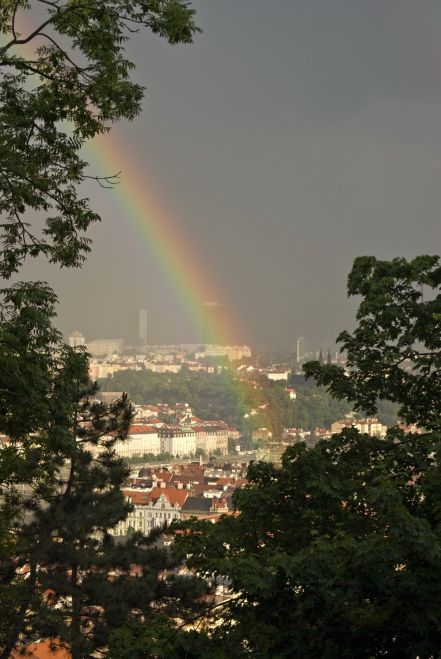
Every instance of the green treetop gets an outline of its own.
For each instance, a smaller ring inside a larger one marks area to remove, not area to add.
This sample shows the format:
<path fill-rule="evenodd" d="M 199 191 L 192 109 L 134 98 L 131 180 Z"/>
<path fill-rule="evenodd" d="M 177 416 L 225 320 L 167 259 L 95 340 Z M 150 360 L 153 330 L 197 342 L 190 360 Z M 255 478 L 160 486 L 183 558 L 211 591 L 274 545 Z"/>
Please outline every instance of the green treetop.
<path fill-rule="evenodd" d="M 43 254 L 53 262 L 65 266 L 79 266 L 90 248 L 86 232 L 90 224 L 100 219 L 79 191 L 80 184 L 91 175 L 80 153 L 85 141 L 108 130 L 114 122 L 122 118 L 133 119 L 139 112 L 144 89 L 129 78 L 134 65 L 125 55 L 125 44 L 133 32 L 146 28 L 173 44 L 190 43 L 197 28 L 194 22 L 194 12 L 185 0 L 93 0 L 85 3 L 81 0 L 3 0 L 0 9 L 0 161 L 0 204 L 2 251 L 0 262 L 0 275 L 7 277 L 17 271 L 25 259 Z M 41 231 L 31 217 L 44 218 Z M 100 181 L 111 184 L 114 178 Z"/>
<path fill-rule="evenodd" d="M 346 370 L 340 366 L 311 362 L 304 367 L 307 376 L 326 387 L 334 397 L 354 401 L 355 408 L 375 414 L 379 398 L 400 404 L 399 416 L 409 423 L 416 423 L 429 430 L 441 430 L 440 401 L 441 397 L 441 266 L 438 256 L 420 256 L 411 261 L 400 258 L 382 262 L 374 257 L 360 257 L 356 259 L 348 279 L 348 296 L 362 296 L 357 315 L 358 324 L 353 333 L 344 330 L 337 339 L 347 356 Z"/>
<path fill-rule="evenodd" d="M 185 585 L 157 576 L 172 564 L 169 557 L 135 534 L 124 547 L 116 547 L 108 530 L 125 517 L 129 508 L 120 490 L 128 474 L 127 466 L 115 455 L 115 442 L 125 439 L 132 412 L 126 397 L 108 407 L 94 401 L 95 388 L 89 380 L 87 356 L 64 345 L 54 325 L 56 294 L 43 282 L 26 282 L 0 292 L 0 558 L 0 657 L 7 659 L 15 646 L 40 638 L 57 638 L 68 644 L 75 659 L 108 653 L 109 636 L 143 619 L 147 629 L 162 627 L 160 621 L 149 622 L 159 609 L 166 615 L 170 606 L 176 618 L 178 597 Z M 131 80 L 132 63 L 125 56 L 125 45 L 132 32 L 146 28 L 173 44 L 190 42 L 197 29 L 190 4 L 183 0 L 3 0 L 0 5 L 0 271 L 2 279 L 9 279 L 29 257 L 44 256 L 61 267 L 80 266 L 91 246 L 86 229 L 99 218 L 80 191 L 81 183 L 92 176 L 80 152 L 86 141 L 107 130 L 120 118 L 133 119 L 139 112 L 143 89 Z M 111 185 L 113 177 L 98 182 Z M 135 577 L 132 565 L 139 566 Z M 168 618 L 166 628 L 174 626 Z"/>
<path fill-rule="evenodd" d="M 426 434 L 407 434 L 395 427 L 389 430 L 386 439 L 372 438 L 350 428 L 309 450 L 300 444 L 285 451 L 281 466 L 259 463 L 249 466 L 247 487 L 234 493 L 236 515 L 223 517 L 216 526 L 196 521 L 178 540 L 191 565 L 200 573 L 231 583 L 232 596 L 219 610 L 219 621 L 209 634 L 215 643 L 220 642 L 227 656 L 327 659 L 389 657 L 396 659 L 431 659 L 438 656 L 441 645 L 441 444 L 440 349 L 441 273 L 438 257 L 420 257 L 410 262 L 399 258 L 387 263 L 367 256 L 356 260 L 349 278 L 348 294 L 361 296 L 355 332 L 343 332 L 338 339 L 347 353 L 347 371 L 332 364 L 309 363 L 304 370 L 341 399 L 347 398 L 360 408 L 374 413 L 379 399 L 399 403 L 401 416 L 427 429 Z"/>

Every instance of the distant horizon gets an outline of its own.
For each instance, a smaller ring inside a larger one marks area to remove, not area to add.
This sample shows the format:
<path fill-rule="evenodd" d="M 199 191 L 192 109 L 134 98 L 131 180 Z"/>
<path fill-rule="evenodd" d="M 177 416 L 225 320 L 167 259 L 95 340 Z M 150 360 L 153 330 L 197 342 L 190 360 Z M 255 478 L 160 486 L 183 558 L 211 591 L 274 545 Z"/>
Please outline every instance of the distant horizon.
<path fill-rule="evenodd" d="M 196 333 L 200 303 L 212 299 L 224 306 L 231 342 L 293 347 L 298 336 L 335 338 L 343 329 L 355 326 L 355 302 L 346 298 L 346 279 L 356 256 L 370 254 L 382 259 L 432 254 L 440 243 L 441 169 L 441 88 L 438 2 L 425 0 L 415 5 L 408 0 L 336 2 L 283 2 L 194 0 L 197 20 L 203 30 L 193 45 L 171 48 L 155 36 L 133 35 L 127 51 L 137 66 L 133 76 L 147 89 L 142 114 L 132 122 L 124 122 L 113 128 L 109 150 L 92 147 L 91 171 L 121 172 L 120 190 L 103 190 L 89 182 L 83 189 L 104 221 L 91 228 L 92 253 L 80 271 L 61 271 L 39 260 L 25 266 L 21 278 L 48 280 L 60 296 L 59 325 L 64 334 L 80 325 L 89 336 L 124 336 L 128 341 L 138 307 L 149 309 L 151 342 L 174 343 Z"/>
<path fill-rule="evenodd" d="M 182 341 L 170 341 L 142 344 L 130 343 L 122 336 L 113 336 L 115 335 L 89 337 L 78 328 L 64 335 L 65 342 L 78 331 L 82 337 L 84 337 L 86 344 L 95 341 L 103 341 L 122 340 L 124 343 L 124 350 L 133 349 L 172 347 L 179 347 L 196 348 L 200 346 L 232 347 L 237 346 L 243 347 L 246 346 L 250 347 L 253 352 L 257 352 L 275 350 L 281 350 L 296 355 L 296 339 L 292 345 L 286 345 L 266 343 L 254 344 L 250 342 L 236 343 L 232 344 L 203 342 L 199 341 L 192 342 Z M 339 351 L 338 345 L 333 341 L 328 338 L 314 338 L 302 337 L 306 343 L 305 349 L 307 353 L 323 351 L 327 352 L 331 349 L 331 354 Z"/>

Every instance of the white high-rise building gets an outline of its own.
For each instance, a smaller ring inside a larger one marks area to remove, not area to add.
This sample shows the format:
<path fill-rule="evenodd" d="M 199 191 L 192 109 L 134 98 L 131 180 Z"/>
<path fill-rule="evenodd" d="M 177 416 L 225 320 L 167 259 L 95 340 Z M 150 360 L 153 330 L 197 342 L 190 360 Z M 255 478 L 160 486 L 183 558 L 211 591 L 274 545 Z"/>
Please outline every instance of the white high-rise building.
<path fill-rule="evenodd" d="M 202 303 L 200 311 L 200 340 L 202 344 L 208 344 L 219 343 L 219 338 L 222 338 L 224 334 L 224 320 L 223 307 L 217 302 L 210 301 Z"/>

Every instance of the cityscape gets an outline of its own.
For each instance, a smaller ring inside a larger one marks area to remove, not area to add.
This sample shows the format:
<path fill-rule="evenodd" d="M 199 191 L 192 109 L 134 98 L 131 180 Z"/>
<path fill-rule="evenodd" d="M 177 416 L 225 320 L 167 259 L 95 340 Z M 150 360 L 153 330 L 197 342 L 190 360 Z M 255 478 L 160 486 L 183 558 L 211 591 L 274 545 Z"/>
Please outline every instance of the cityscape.
<path fill-rule="evenodd" d="M 296 385 L 305 388 L 307 383 L 303 376 L 303 363 L 316 359 L 322 364 L 345 366 L 345 358 L 337 352 L 331 353 L 330 347 L 325 351 L 326 341 L 319 348 L 301 336 L 295 341 L 295 353 L 285 355 L 290 361 L 271 363 L 262 351 L 254 355 L 250 346 L 215 345 L 205 343 L 155 346 L 144 343 L 148 336 L 146 309 L 139 309 L 139 346 L 125 346 L 123 339 L 94 339 L 88 342 L 78 330 L 67 337 L 70 347 L 86 351 L 90 355 L 89 374 L 92 380 L 100 382 L 99 399 L 110 402 L 123 394 L 116 386 L 132 373 L 138 381 L 167 374 L 169 384 L 173 384 L 173 376 L 188 377 L 199 375 L 229 378 L 232 390 L 250 386 L 263 391 L 262 380 L 277 388 L 292 412 L 288 418 L 294 422 L 285 427 L 279 423 L 274 427 L 258 426 L 262 416 L 268 417 L 270 404 L 262 393 L 264 403 L 243 411 L 243 420 L 255 416 L 253 429 L 246 434 L 243 423 L 238 427 L 230 426 L 227 418 L 199 418 L 194 412 L 189 401 L 162 400 L 157 392 L 152 400 L 135 394 L 133 422 L 129 429 L 128 440 L 115 444 L 117 454 L 133 460 L 193 458 L 206 459 L 218 456 L 247 454 L 244 460 L 274 458 L 274 451 L 282 452 L 291 442 L 304 441 L 312 447 L 320 439 L 328 439 L 346 427 L 354 427 L 371 436 L 385 437 L 388 426 L 375 418 L 363 419 L 348 413 L 345 419 L 335 419 L 325 427 L 302 427 L 296 420 L 296 408 L 303 405 L 297 401 Z M 201 307 L 213 310 L 215 302 Z M 205 321 L 201 312 L 201 337 Z M 130 385 L 122 388 L 131 396 Z M 133 394 L 139 390 L 134 380 Z M 323 421 L 319 414 L 316 422 Z"/>
<path fill-rule="evenodd" d="M 441 12 L 438 0 L 274 0 L 1 0 L 0 5 L 0 511 L 0 659 L 440 659 L 441 647 L 441 268 L 440 242 L 441 166 Z"/>

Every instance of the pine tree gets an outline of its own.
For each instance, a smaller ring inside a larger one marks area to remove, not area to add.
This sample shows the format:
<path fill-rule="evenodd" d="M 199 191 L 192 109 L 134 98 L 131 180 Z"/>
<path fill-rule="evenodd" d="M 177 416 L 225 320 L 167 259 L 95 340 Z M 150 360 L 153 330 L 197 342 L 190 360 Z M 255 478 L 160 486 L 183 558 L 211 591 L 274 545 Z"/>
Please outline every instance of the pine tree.
<path fill-rule="evenodd" d="M 20 434 L 13 447 L 19 457 L 8 494 L 13 512 L 0 549 L 2 610 L 8 610 L 8 616 L 0 619 L 2 646 L 1 658 L 6 659 L 21 640 L 31 641 L 43 637 L 56 638 L 68 646 L 74 659 L 92 656 L 97 650 L 105 651 L 111 633 L 142 621 L 147 635 L 150 626 L 172 632 L 174 625 L 167 617 L 156 619 L 156 610 L 184 617 L 186 610 L 193 611 L 193 596 L 205 592 L 205 586 L 197 579 L 159 578 L 159 573 L 176 565 L 169 554 L 154 547 L 157 534 L 147 538 L 135 533 L 123 544 L 117 544 L 109 532 L 131 510 L 121 491 L 129 472 L 128 466 L 114 451 L 115 443 L 126 439 L 132 411 L 126 396 L 107 406 L 95 399 L 96 387 L 88 378 L 88 355 L 60 344 L 57 351 L 52 351 L 52 367 L 43 383 L 48 393 L 44 425 L 26 434 L 10 420 L 9 430 Z M 26 462 L 30 457 L 38 468 L 30 471 Z M 21 494 L 17 485 L 19 477 L 26 486 Z M 23 471 L 30 476 L 26 481 L 20 475 Z M 52 315 L 49 307 L 42 319 Z M 41 338 L 51 329 L 46 327 Z"/>
<path fill-rule="evenodd" d="M 0 293 L 0 555 L 0 656 L 6 659 L 18 641 L 25 642 L 39 637 L 58 638 L 69 645 L 74 658 L 85 657 L 108 644 L 110 631 L 140 617 L 146 620 L 158 611 L 150 603 L 160 600 L 165 613 L 168 606 L 177 607 L 171 580 L 157 578 L 160 571 L 171 566 L 170 558 L 136 535 L 122 548 L 116 546 L 108 531 L 129 510 L 120 490 L 128 470 L 113 452 L 114 442 L 124 439 L 132 411 L 125 397 L 108 408 L 94 401 L 94 386 L 89 382 L 87 356 L 64 345 L 54 325 L 56 294 L 43 282 L 19 283 Z M 185 0 L 96 0 L 86 3 L 33 0 L 0 2 L 0 219 L 0 276 L 8 280 L 29 258 L 44 257 L 61 267 L 80 267 L 91 247 L 86 229 L 100 219 L 80 192 L 80 185 L 90 177 L 81 151 L 84 144 L 122 118 L 133 119 L 139 112 L 144 90 L 129 77 L 133 64 L 125 56 L 125 45 L 134 29 L 148 28 L 171 44 L 190 43 L 196 31 L 194 12 Z M 27 32 L 19 33 L 20 13 L 30 9 Z M 139 565 L 139 579 L 131 575 L 133 564 Z M 112 184 L 112 176 L 98 182 Z"/>

